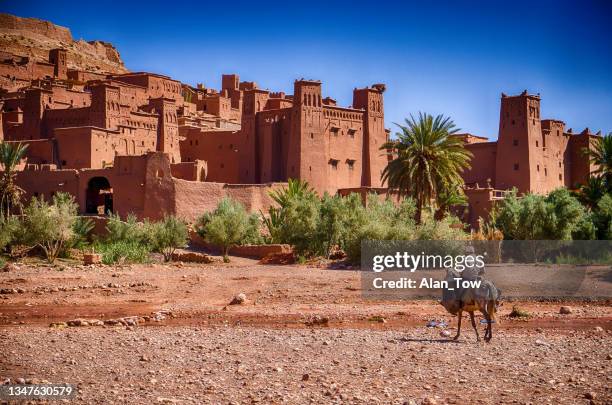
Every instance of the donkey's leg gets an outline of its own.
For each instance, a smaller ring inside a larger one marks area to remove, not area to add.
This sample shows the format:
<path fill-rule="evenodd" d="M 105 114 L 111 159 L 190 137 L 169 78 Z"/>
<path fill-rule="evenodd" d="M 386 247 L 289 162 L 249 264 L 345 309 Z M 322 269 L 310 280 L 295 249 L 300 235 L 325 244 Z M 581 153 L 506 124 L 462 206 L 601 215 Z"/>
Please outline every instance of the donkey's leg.
<path fill-rule="evenodd" d="M 474 313 L 473 311 L 469 311 L 470 318 L 472 326 L 475 331 L 477 339 L 477 341 L 480 341 L 480 339 L 478 331 L 475 320 Z"/>
<path fill-rule="evenodd" d="M 488 311 L 485 311 L 484 314 L 487 324 L 485 331 L 485 336 L 484 338 L 485 342 L 489 342 L 491 340 L 492 336 L 492 323 L 491 321 L 492 319 Z"/>
<path fill-rule="evenodd" d="M 458 313 L 458 321 L 457 332 L 453 340 L 458 340 L 458 339 L 460 335 L 461 324 L 462 316 L 462 310 L 459 310 Z"/>

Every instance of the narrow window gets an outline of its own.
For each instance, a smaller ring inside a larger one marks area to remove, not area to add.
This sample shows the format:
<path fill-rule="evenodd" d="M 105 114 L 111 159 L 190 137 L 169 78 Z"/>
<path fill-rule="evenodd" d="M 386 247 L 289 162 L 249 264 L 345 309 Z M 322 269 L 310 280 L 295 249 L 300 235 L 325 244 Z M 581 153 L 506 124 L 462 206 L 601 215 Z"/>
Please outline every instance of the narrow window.
<path fill-rule="evenodd" d="M 514 170 L 517 171 L 519 170 L 519 165 L 520 164 L 516 163 L 514 165 Z"/>
<path fill-rule="evenodd" d="M 513 146 L 518 146 L 519 142 L 518 139 L 514 139 L 513 142 Z"/>

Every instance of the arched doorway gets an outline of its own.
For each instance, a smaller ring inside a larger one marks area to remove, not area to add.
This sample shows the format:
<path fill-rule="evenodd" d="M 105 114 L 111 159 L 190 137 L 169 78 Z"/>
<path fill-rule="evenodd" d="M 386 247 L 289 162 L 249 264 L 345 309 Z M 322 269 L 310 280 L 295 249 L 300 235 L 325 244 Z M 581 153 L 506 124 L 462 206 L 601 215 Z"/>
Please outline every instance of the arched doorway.
<path fill-rule="evenodd" d="M 90 214 L 105 215 L 110 215 L 113 211 L 113 198 L 111 185 L 107 178 L 103 177 L 94 177 L 89 180 L 86 195 L 86 213 Z"/>

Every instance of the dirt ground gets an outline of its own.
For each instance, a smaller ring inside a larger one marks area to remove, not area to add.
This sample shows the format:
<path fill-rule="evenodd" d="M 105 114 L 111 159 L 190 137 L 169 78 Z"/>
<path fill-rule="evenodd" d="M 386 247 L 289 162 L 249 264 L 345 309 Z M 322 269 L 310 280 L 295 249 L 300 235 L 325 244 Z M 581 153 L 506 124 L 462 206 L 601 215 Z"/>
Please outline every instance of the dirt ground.
<path fill-rule="evenodd" d="M 0 381 L 73 383 L 80 389 L 74 403 L 207 403 L 214 404 L 273 403 L 446 404 L 497 403 L 612 404 L 612 307 L 609 302 L 506 302 L 500 309 L 500 322 L 495 324 L 492 343 L 477 342 L 468 320 L 464 319 L 461 338 L 455 343 L 443 333 L 455 334 L 456 321 L 436 301 L 372 301 L 362 298 L 359 271 L 302 265 L 284 266 L 260 265 L 249 259 L 234 258 L 230 264 L 159 264 L 88 267 L 66 263 L 55 266 L 40 264 L 17 264 L 18 268 L 0 274 Z M 514 304 L 528 312 L 532 317 L 520 320 L 508 318 Z M 446 321 L 449 325 L 445 330 L 425 327 L 429 320 Z M 239 292 L 245 294 L 246 301 L 238 305 L 228 305 Z M 570 305 L 571 314 L 559 315 L 560 305 Z"/>

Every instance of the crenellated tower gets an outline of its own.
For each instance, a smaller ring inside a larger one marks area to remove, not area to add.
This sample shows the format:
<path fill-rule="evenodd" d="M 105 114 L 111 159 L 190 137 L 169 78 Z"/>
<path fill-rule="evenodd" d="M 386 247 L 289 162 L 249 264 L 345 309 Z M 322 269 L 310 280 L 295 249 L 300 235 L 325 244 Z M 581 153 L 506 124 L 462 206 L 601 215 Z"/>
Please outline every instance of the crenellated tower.
<path fill-rule="evenodd" d="M 515 186 L 521 194 L 531 191 L 538 191 L 533 188 L 539 183 L 539 175 L 538 170 L 544 172 L 544 167 L 538 167 L 538 160 L 542 153 L 543 143 L 540 116 L 540 95 L 530 95 L 525 91 L 517 96 L 509 96 L 502 94 L 501 100 L 499 134 L 497 145 L 497 150 L 495 187 L 499 189 L 509 189 Z"/>
<path fill-rule="evenodd" d="M 291 136 L 289 140 L 287 168 L 286 172 L 288 178 L 299 178 L 305 180 L 317 190 L 325 190 L 327 186 L 327 176 L 325 171 L 328 165 L 327 145 L 324 135 L 325 125 L 323 114 L 323 107 L 320 81 L 306 80 L 302 79 L 294 81 L 293 109 L 292 109 Z"/>
<path fill-rule="evenodd" d="M 387 140 L 387 135 L 384 125 L 384 111 L 383 94 L 385 90 L 385 85 L 381 84 L 376 84 L 371 87 L 367 87 L 362 89 L 355 89 L 353 93 L 353 107 L 357 109 L 361 109 L 365 110 L 364 118 L 363 145 L 362 186 L 381 187 L 382 185 L 381 179 L 382 173 L 387 164 L 387 155 L 385 151 L 381 151 L 380 148 Z"/>

